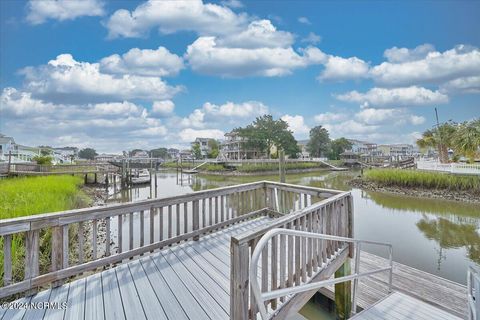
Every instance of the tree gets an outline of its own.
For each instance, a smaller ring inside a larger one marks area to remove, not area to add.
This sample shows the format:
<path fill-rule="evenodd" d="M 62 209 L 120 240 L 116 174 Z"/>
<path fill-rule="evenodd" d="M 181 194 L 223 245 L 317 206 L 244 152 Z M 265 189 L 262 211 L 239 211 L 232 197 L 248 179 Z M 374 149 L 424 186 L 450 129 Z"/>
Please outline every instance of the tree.
<path fill-rule="evenodd" d="M 288 156 L 292 157 L 296 157 L 300 150 L 294 137 L 292 132 L 288 128 L 288 123 L 281 119 L 275 120 L 273 119 L 272 115 L 264 115 L 256 118 L 253 123 L 244 128 L 236 128 L 234 131 L 238 132 L 239 136 L 244 138 L 246 142 L 246 147 L 250 149 L 256 149 L 261 152 L 265 152 L 270 159 L 271 150 L 274 145 L 279 149 L 283 149 Z"/>
<path fill-rule="evenodd" d="M 423 133 L 421 138 L 416 141 L 419 148 L 424 149 L 429 147 L 436 148 L 439 153 L 439 158 L 441 163 L 448 163 L 449 160 L 448 155 L 448 149 L 453 148 L 454 150 L 454 137 L 457 130 L 458 125 L 453 122 L 447 122 L 440 125 L 436 128 L 427 130 Z"/>
<path fill-rule="evenodd" d="M 192 154 L 195 160 L 196 159 L 200 159 L 202 158 L 202 154 L 201 150 L 200 145 L 199 143 L 196 143 L 192 145 Z"/>
<path fill-rule="evenodd" d="M 168 157 L 168 153 L 167 148 L 164 148 L 163 147 L 159 148 L 150 150 L 150 153 L 151 157 L 158 158 L 162 158 L 164 159 Z"/>
<path fill-rule="evenodd" d="M 39 165 L 52 165 L 52 157 L 43 155 L 41 156 L 37 156 L 33 157 L 33 160 Z"/>
<path fill-rule="evenodd" d="M 91 160 L 94 160 L 97 153 L 95 149 L 91 148 L 85 148 L 81 150 L 80 150 L 78 154 L 79 158 Z"/>
<path fill-rule="evenodd" d="M 480 119 L 476 119 L 478 120 L 467 121 L 459 125 L 453 137 L 453 143 L 455 147 L 455 150 L 469 158 L 470 162 L 472 162 L 475 160 L 475 156 L 478 154 L 480 145 Z"/>
<path fill-rule="evenodd" d="M 331 160 L 339 160 L 340 156 L 341 153 L 352 148 L 352 143 L 345 138 L 343 136 L 342 138 L 336 139 L 331 141 L 330 145 L 330 149 L 328 154 L 328 158 Z"/>
<path fill-rule="evenodd" d="M 219 144 L 217 140 L 213 139 L 209 139 L 208 142 L 208 146 L 210 151 L 208 155 L 208 158 L 210 158 L 214 159 L 218 157 L 219 153 Z"/>
<path fill-rule="evenodd" d="M 320 157 L 326 153 L 329 149 L 330 145 L 330 140 L 328 130 L 320 126 L 316 126 L 310 130 L 310 139 L 307 145 L 307 150 L 311 156 L 316 157 Z"/>

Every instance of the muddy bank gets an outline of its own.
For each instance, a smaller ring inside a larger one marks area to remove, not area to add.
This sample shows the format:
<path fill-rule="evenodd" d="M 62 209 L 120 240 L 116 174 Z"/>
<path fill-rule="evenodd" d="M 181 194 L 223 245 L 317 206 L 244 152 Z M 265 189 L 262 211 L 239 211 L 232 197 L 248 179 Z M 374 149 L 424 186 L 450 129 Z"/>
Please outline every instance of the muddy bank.
<path fill-rule="evenodd" d="M 104 188 L 106 187 L 90 186 L 87 185 L 82 188 L 83 190 L 91 200 L 90 207 L 104 206 L 108 198 L 108 191 Z M 86 221 L 84 224 L 84 237 L 85 241 L 84 246 L 84 256 L 86 261 L 90 261 L 92 257 L 93 221 Z M 106 219 L 101 219 L 97 221 L 97 247 L 98 251 L 97 253 L 97 257 L 101 257 L 105 256 L 106 232 Z M 111 241 L 110 245 L 112 246 L 115 244 Z M 76 247 L 75 250 L 79 250 Z"/>
<path fill-rule="evenodd" d="M 413 187 L 410 188 L 393 186 L 385 186 L 360 178 L 355 178 L 349 181 L 350 186 L 370 191 L 391 193 L 416 197 L 423 198 L 427 198 L 449 200 L 457 201 L 480 204 L 480 195 L 478 192 L 468 191 L 460 191 L 441 189 L 428 189 Z"/>

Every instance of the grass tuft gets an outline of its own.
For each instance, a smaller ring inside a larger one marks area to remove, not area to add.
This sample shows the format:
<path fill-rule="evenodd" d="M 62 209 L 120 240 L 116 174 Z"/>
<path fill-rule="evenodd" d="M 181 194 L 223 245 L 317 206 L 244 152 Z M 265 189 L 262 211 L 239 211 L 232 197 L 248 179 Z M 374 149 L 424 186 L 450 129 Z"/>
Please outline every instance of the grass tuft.
<path fill-rule="evenodd" d="M 480 178 L 477 176 L 466 176 L 423 171 L 411 170 L 389 169 L 373 169 L 371 170 L 365 171 L 364 175 L 367 180 L 386 186 L 409 187 L 416 187 L 428 189 L 443 189 L 459 191 L 472 191 L 475 193 L 480 193 Z"/>

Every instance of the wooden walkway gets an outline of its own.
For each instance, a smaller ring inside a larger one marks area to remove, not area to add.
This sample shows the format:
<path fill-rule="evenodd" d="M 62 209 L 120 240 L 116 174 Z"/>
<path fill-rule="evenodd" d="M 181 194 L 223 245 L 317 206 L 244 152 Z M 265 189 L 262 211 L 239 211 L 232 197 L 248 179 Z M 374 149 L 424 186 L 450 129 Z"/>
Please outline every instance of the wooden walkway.
<path fill-rule="evenodd" d="M 263 217 L 233 225 L 227 228 L 203 237 L 198 241 L 192 241 L 154 253 L 144 257 L 50 290 L 43 291 L 34 296 L 17 300 L 17 302 L 68 302 L 65 309 L 29 310 L 0 309 L 0 319 L 108 319 L 116 320 L 127 319 L 229 319 L 230 307 L 230 237 L 267 223 L 273 219 L 266 217 Z"/>
<path fill-rule="evenodd" d="M 404 294 L 461 318 L 467 318 L 467 290 L 465 286 L 414 268 L 395 262 L 393 263 L 393 290 Z M 366 309 L 385 297 L 388 293 L 388 273 L 381 273 L 360 280 L 357 300 L 357 304 L 361 309 Z M 388 260 L 378 256 L 362 251 L 361 255 L 360 272 L 366 272 L 380 267 L 388 265 Z M 334 287 L 321 288 L 320 292 L 331 299 L 334 299 Z"/>
<path fill-rule="evenodd" d="M 382 320 L 386 319 L 393 320 L 458 320 L 462 319 L 451 314 L 439 309 L 419 300 L 398 292 L 394 292 L 371 307 L 356 315 L 351 318 L 353 320 Z"/>

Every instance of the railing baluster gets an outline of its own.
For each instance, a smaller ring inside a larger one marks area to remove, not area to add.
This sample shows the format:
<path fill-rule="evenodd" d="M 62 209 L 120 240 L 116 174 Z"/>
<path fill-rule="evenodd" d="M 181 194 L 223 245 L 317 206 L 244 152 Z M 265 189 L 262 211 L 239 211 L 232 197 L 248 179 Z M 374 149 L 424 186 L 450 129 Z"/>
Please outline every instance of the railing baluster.
<path fill-rule="evenodd" d="M 202 204 L 202 227 L 206 227 L 206 199 L 203 199 L 201 200 Z"/>
<path fill-rule="evenodd" d="M 94 219 L 92 222 L 92 259 L 95 260 L 97 259 L 97 229 L 98 231 L 97 224 L 97 219 Z"/>
<path fill-rule="evenodd" d="M 310 265 L 308 271 L 308 276 L 311 277 L 313 271 L 314 273 L 317 269 L 318 264 L 317 257 L 317 243 L 318 241 L 313 239 L 309 239 L 309 259 Z M 309 217 L 308 231 L 311 232 L 316 232 L 316 223 L 315 212 L 310 212 Z"/>
<path fill-rule="evenodd" d="M 110 247 L 111 245 L 110 224 L 111 220 L 110 217 L 106 217 L 105 220 L 105 224 L 106 228 L 105 233 L 106 238 L 105 243 L 106 247 L 105 250 L 105 254 L 106 256 L 110 256 L 111 252 L 110 253 L 111 249 Z"/>
<path fill-rule="evenodd" d="M 283 233 L 282 235 L 280 235 L 279 247 L 280 253 L 280 261 L 279 282 L 279 287 L 281 288 L 285 288 L 286 280 L 286 263 L 287 265 L 286 256 L 286 249 L 287 251 L 286 242 L 286 237 Z M 281 297 L 279 301 L 284 302 L 285 301 L 285 297 Z"/>
<path fill-rule="evenodd" d="M 214 224 L 213 219 L 213 210 L 212 199 L 211 197 L 207 200 L 209 200 L 209 225 L 213 225 Z"/>
<path fill-rule="evenodd" d="M 150 214 L 149 227 L 150 225 L 149 231 L 150 239 L 149 243 L 151 244 L 154 243 L 154 222 L 155 212 L 155 208 L 152 206 L 150 209 Z"/>
<path fill-rule="evenodd" d="M 164 214 L 163 216 L 164 211 L 164 207 L 160 207 L 158 211 L 159 225 L 159 241 L 162 241 L 164 238 Z"/>
<path fill-rule="evenodd" d="M 192 231 L 195 231 L 199 229 L 199 219 L 200 221 L 199 212 L 199 200 L 194 200 L 192 204 L 193 206 L 192 228 Z M 193 240 L 198 240 L 199 238 L 199 236 L 195 236 L 194 238 L 193 236 Z"/>
<path fill-rule="evenodd" d="M 141 210 L 139 215 L 140 223 L 140 247 L 143 247 L 144 245 L 144 241 L 145 223 L 145 219 L 144 210 Z"/>
<path fill-rule="evenodd" d="M 118 247 L 118 253 L 120 253 L 124 250 L 122 250 L 123 246 L 123 236 L 122 238 L 123 233 L 123 229 L 122 214 L 119 214 L 117 217 L 117 221 L 118 225 L 117 229 Z"/>
<path fill-rule="evenodd" d="M 225 218 L 225 208 L 226 206 L 227 214 L 228 216 L 228 209 L 229 211 L 228 204 L 228 198 L 224 195 L 222 195 L 220 200 L 221 204 L 221 222 L 223 222 Z"/>
<path fill-rule="evenodd" d="M 63 259 L 63 267 L 64 269 L 68 267 L 69 265 L 69 225 L 65 225 L 61 228 L 63 228 L 63 234 L 62 238 L 63 242 L 63 251 L 62 255 Z"/>
<path fill-rule="evenodd" d="M 271 240 L 272 251 L 271 256 L 271 289 L 274 290 L 278 289 L 277 279 L 278 277 L 277 273 L 278 271 L 278 255 L 277 257 L 278 242 L 277 237 L 273 237 Z M 274 299 L 271 302 L 271 306 L 274 311 L 277 307 L 277 301 L 278 300 Z"/>
<path fill-rule="evenodd" d="M 180 204 L 176 204 L 175 213 L 176 211 L 176 235 L 179 236 L 180 234 Z"/>
<path fill-rule="evenodd" d="M 301 256 L 302 262 L 302 266 L 301 270 L 302 274 L 302 281 L 305 282 L 307 281 L 307 265 L 308 267 L 307 258 L 307 242 L 305 238 L 301 236 L 301 243 L 302 253 L 301 251 L 302 257 Z M 306 217 L 302 215 L 301 220 L 301 229 L 302 231 L 306 231 Z"/>
<path fill-rule="evenodd" d="M 268 263 L 268 251 L 269 253 L 268 246 L 267 246 L 266 245 L 262 251 L 261 266 L 262 270 L 261 275 L 261 282 L 262 292 L 264 292 L 268 291 L 268 278 L 269 274 Z M 267 302 L 265 302 L 265 305 L 267 305 Z"/>
<path fill-rule="evenodd" d="M 301 244 L 300 237 L 295 236 L 295 284 L 298 285 L 300 284 L 301 274 L 301 248 Z M 300 218 L 299 218 L 295 220 L 295 229 L 297 230 L 301 230 L 300 227 Z"/>
<path fill-rule="evenodd" d="M 168 208 L 168 214 L 167 218 L 168 230 L 167 236 L 168 238 L 172 238 L 172 205 L 169 205 Z"/>
<path fill-rule="evenodd" d="M 129 250 L 132 250 L 133 248 L 133 231 L 134 233 L 133 227 L 134 223 L 133 225 L 134 214 L 135 213 L 131 212 L 129 214 Z"/>
<path fill-rule="evenodd" d="M 84 262 L 84 224 L 83 222 L 79 222 L 78 241 L 78 248 L 79 262 L 80 264 Z M 63 238 L 63 233 L 62 236 Z"/>
<path fill-rule="evenodd" d="M 287 279 L 287 286 L 292 286 L 294 282 L 294 237 L 290 235 L 286 237 L 288 242 L 287 245 L 287 256 L 288 258 L 287 269 L 288 274 Z M 292 229 L 294 228 L 293 222 L 291 222 L 287 224 L 287 228 Z"/>
<path fill-rule="evenodd" d="M 219 221 L 219 200 L 217 195 L 214 200 L 215 202 L 215 223 L 218 223 Z M 223 217 L 223 212 L 222 215 Z"/>
<path fill-rule="evenodd" d="M 10 235 L 7 235 L 3 236 L 3 241 L 4 249 L 3 247 L 4 255 L 4 274 L 3 276 L 4 286 L 8 285 L 12 283 L 12 257 L 11 253 L 12 245 L 12 235 L 8 234 Z"/>
<path fill-rule="evenodd" d="M 188 202 L 184 202 L 183 204 L 184 218 L 184 232 L 187 233 L 188 231 Z"/>

